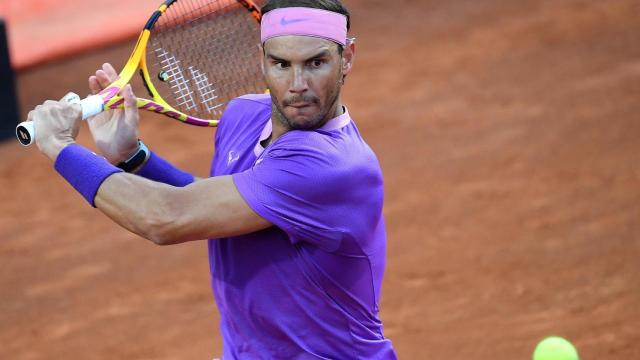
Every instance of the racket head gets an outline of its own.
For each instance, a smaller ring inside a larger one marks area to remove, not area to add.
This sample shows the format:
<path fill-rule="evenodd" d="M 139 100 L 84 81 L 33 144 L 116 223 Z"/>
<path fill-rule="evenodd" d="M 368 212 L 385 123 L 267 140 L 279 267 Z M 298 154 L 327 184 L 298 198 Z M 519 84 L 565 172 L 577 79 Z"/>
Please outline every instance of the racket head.
<path fill-rule="evenodd" d="M 140 61 L 139 70 L 145 85 L 153 101 L 139 102 L 140 107 L 159 112 L 194 125 L 215 126 L 228 102 L 236 97 L 251 93 L 263 93 L 266 88 L 260 66 L 260 15 L 257 3 L 246 0 L 215 0 L 211 1 L 193 0 L 172 0 L 165 2 L 165 8 L 148 22 L 146 28 L 150 33 L 145 52 Z"/>

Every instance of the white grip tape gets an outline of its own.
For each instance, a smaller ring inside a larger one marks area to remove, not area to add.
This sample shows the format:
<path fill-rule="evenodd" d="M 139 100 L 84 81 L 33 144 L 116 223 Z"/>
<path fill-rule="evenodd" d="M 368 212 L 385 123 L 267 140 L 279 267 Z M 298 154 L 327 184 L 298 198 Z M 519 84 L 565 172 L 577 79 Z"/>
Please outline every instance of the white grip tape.
<path fill-rule="evenodd" d="M 84 120 L 88 118 L 98 114 L 104 111 L 103 102 L 103 98 L 99 95 L 91 95 L 84 99 L 80 100 L 80 104 L 82 108 L 82 119 Z"/>

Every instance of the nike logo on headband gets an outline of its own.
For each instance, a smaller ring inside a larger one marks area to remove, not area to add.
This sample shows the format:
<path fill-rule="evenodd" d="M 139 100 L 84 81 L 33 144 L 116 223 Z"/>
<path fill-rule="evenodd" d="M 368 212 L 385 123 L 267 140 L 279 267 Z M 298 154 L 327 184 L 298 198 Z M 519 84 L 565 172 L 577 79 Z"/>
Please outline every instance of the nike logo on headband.
<path fill-rule="evenodd" d="M 283 17 L 280 22 L 281 26 L 287 26 L 296 23 L 307 21 L 307 19 L 293 19 L 287 20 L 286 17 Z"/>

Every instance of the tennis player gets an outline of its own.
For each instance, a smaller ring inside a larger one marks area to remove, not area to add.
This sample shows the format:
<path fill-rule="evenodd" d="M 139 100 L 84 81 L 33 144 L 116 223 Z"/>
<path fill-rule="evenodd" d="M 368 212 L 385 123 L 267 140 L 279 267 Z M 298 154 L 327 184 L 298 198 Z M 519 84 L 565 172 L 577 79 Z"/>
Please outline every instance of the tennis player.
<path fill-rule="evenodd" d="M 104 158 L 75 143 L 81 112 L 78 105 L 49 101 L 28 114 L 36 128 L 36 141 L 42 152 L 55 162 L 55 168 L 90 203 L 125 228 L 162 246 L 207 238 L 212 285 L 220 315 L 225 359 L 396 359 L 391 341 L 385 337 L 378 313 L 385 258 L 386 239 L 383 215 L 383 181 L 378 160 L 361 136 L 340 96 L 342 87 L 354 64 L 355 43 L 347 37 L 349 13 L 338 0 L 271 0 L 264 6 L 261 32 L 263 51 L 262 67 L 270 95 L 247 95 L 231 101 L 224 113 L 217 131 L 210 178 L 200 179 L 171 165 L 138 141 L 138 113 L 130 86 L 124 87 L 125 109 L 103 113 L 89 120 L 91 132 Z M 88 80 L 92 92 L 98 92 L 117 77 L 114 68 L 107 64 Z"/>

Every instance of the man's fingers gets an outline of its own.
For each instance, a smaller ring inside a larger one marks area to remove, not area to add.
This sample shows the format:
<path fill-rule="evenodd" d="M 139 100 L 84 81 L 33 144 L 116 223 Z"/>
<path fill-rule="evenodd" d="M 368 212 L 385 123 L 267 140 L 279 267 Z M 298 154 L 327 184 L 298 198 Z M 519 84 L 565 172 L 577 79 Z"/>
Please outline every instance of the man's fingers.
<path fill-rule="evenodd" d="M 114 68 L 108 63 L 103 64 L 101 69 L 97 70 L 94 75 L 90 76 L 88 80 L 90 89 L 93 94 L 95 94 L 101 91 L 118 79 L 118 75 Z"/>
<path fill-rule="evenodd" d="M 104 63 L 102 67 L 102 69 L 105 73 L 111 82 L 115 81 L 118 79 L 118 75 L 116 71 L 110 63 Z"/>
<path fill-rule="evenodd" d="M 139 116 L 137 107 L 136 102 L 136 98 L 132 90 L 131 86 L 128 84 L 121 90 L 121 94 L 124 98 L 125 102 L 124 106 L 125 118 L 126 122 L 133 126 L 137 126 L 138 120 L 138 116 Z"/>
<path fill-rule="evenodd" d="M 95 74 L 97 81 L 101 88 L 102 89 L 106 88 L 111 82 L 108 76 L 105 72 L 104 70 L 97 70 Z"/>
<path fill-rule="evenodd" d="M 131 86 L 128 84 L 122 89 L 121 93 L 125 100 L 125 109 L 129 110 L 133 110 L 137 111 L 136 101 L 136 97 L 133 93 Z"/>
<path fill-rule="evenodd" d="M 97 76 L 90 76 L 88 80 L 89 86 L 89 88 L 92 94 L 96 94 L 102 90 L 101 86 L 100 86 L 96 77 Z"/>

